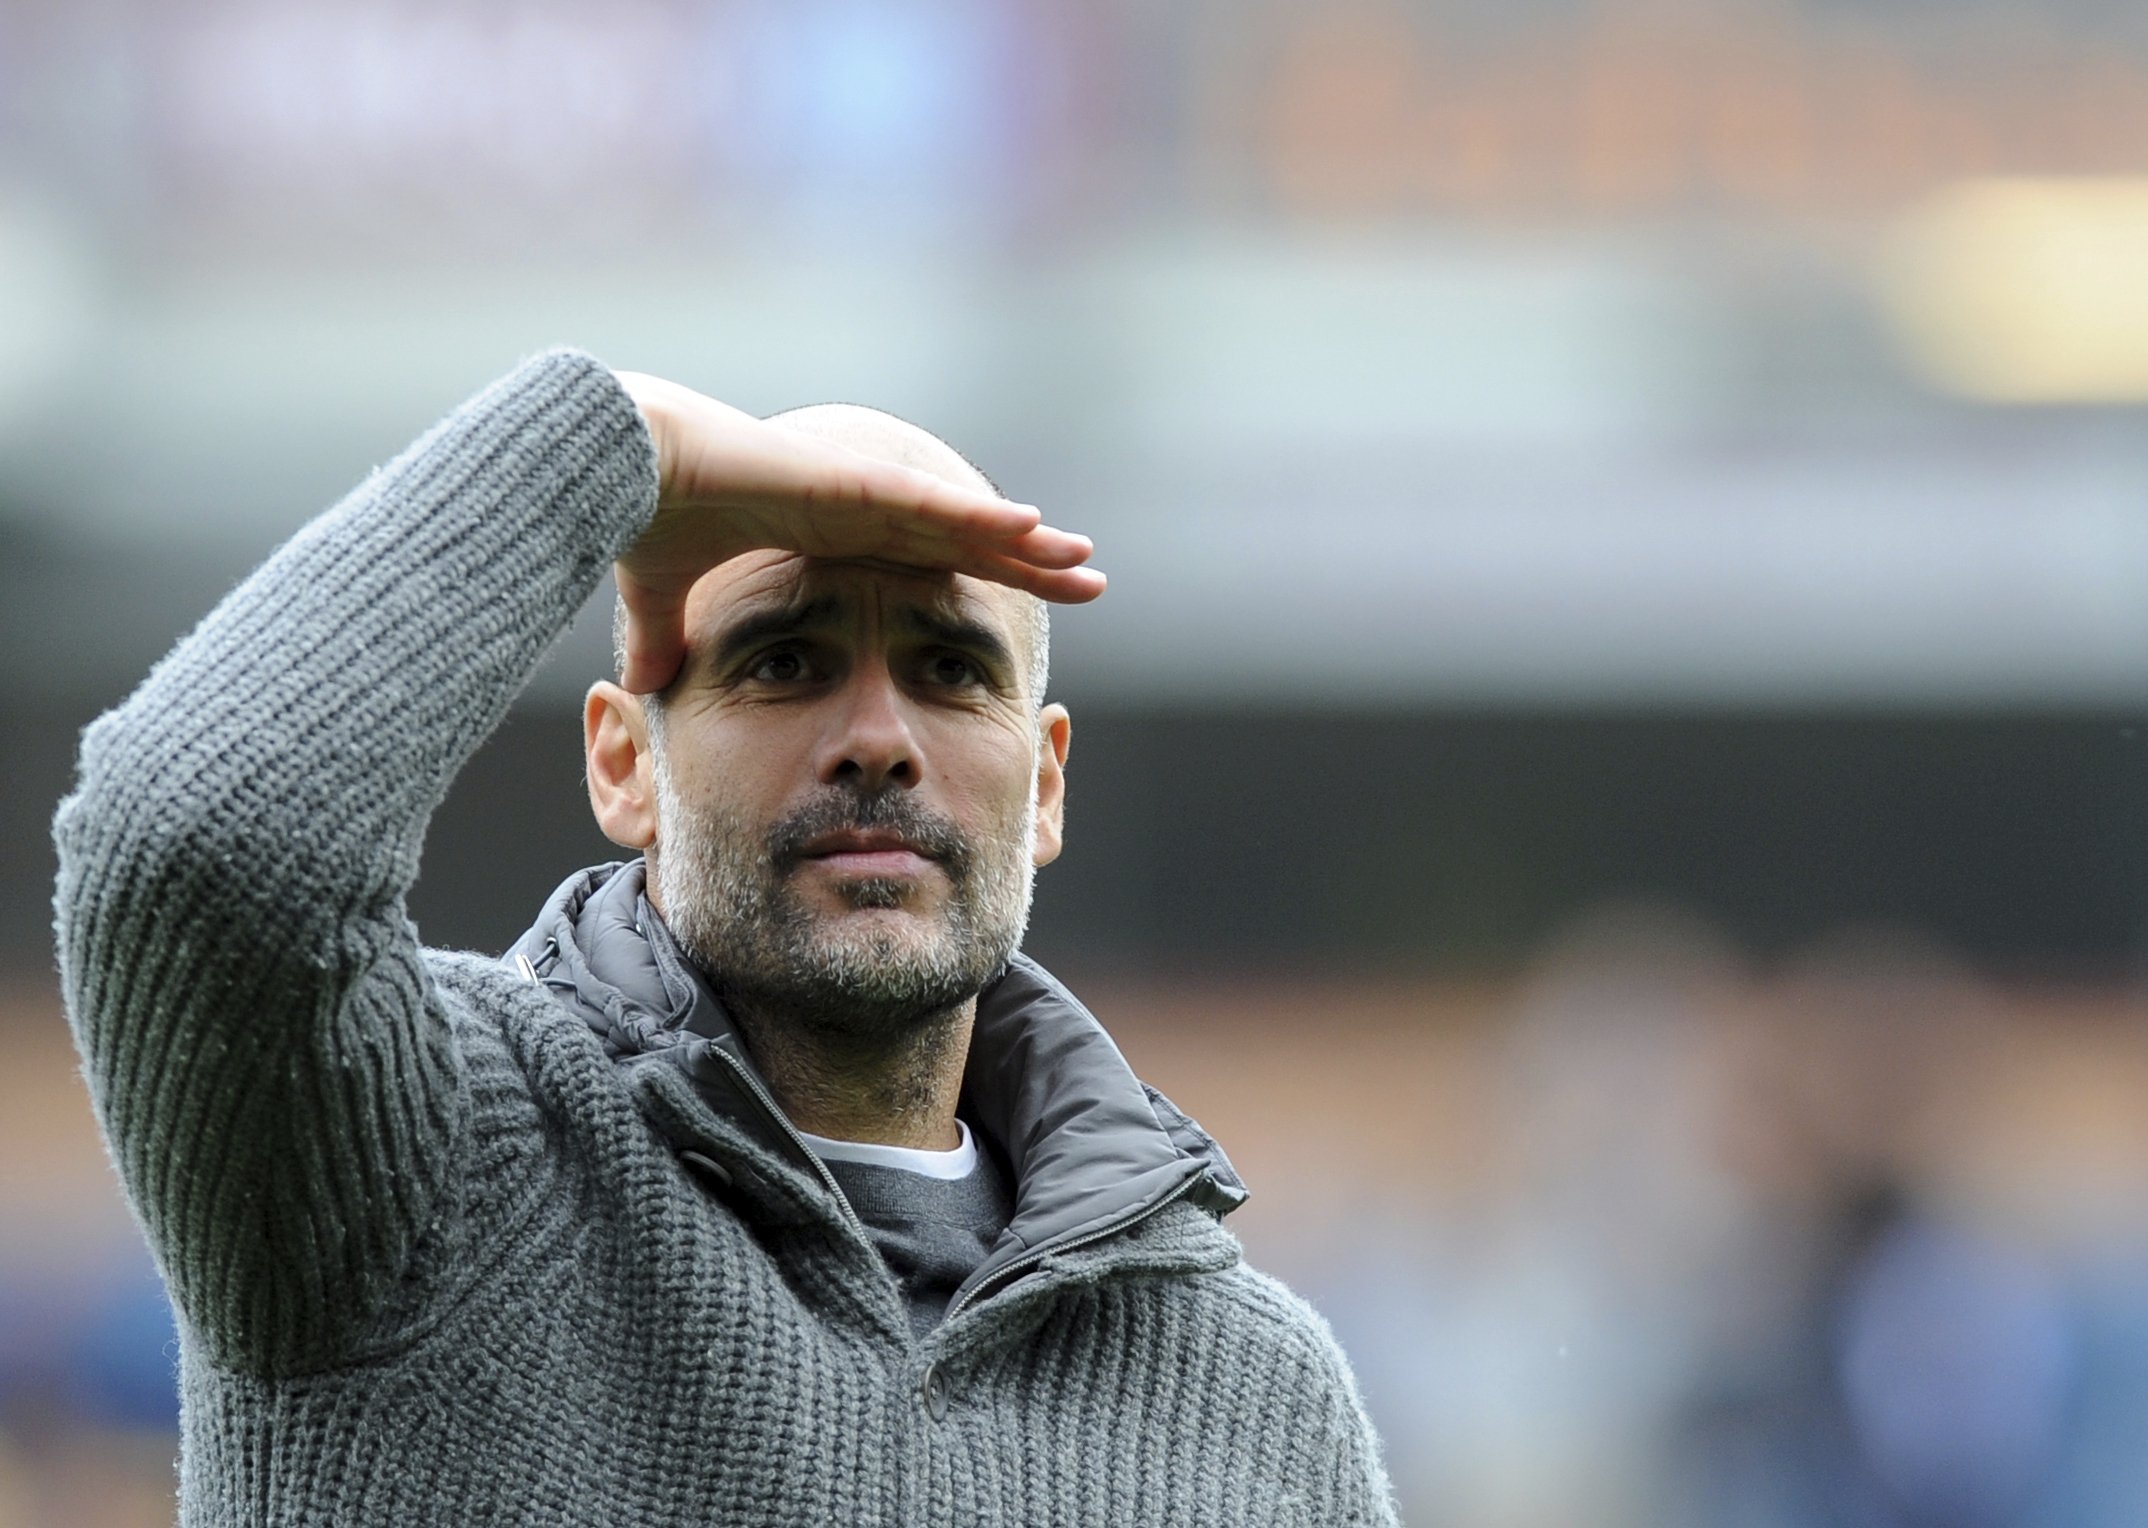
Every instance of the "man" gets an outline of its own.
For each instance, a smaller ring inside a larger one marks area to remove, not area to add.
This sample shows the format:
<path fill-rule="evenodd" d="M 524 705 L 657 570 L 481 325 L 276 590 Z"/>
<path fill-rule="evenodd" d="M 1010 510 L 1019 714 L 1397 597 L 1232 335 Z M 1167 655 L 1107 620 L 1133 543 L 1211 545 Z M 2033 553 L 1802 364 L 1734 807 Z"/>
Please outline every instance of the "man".
<path fill-rule="evenodd" d="M 184 1523 L 1336 1523 L 1392 1520 L 1375 1446 L 1340 1352 L 1303 1303 L 1245 1266 L 1219 1220 L 1245 1193 L 1212 1140 L 1134 1077 L 1094 1019 L 1019 953 L 1032 869 L 1058 852 L 1069 718 L 1043 700 L 1043 600 L 1086 601 L 1102 591 L 1086 542 L 999 498 L 941 444 L 886 417 L 843 408 L 760 422 L 684 389 L 557 351 L 494 384 L 276 553 L 83 739 L 77 788 L 60 809 L 57 920 L 66 998 L 102 1126 L 172 1292 L 181 1328 Z M 590 800 L 606 833 L 644 857 L 571 878 L 506 962 L 421 949 L 404 910 L 429 812 L 613 560 L 622 606 L 620 682 L 595 686 L 585 711 Z"/>

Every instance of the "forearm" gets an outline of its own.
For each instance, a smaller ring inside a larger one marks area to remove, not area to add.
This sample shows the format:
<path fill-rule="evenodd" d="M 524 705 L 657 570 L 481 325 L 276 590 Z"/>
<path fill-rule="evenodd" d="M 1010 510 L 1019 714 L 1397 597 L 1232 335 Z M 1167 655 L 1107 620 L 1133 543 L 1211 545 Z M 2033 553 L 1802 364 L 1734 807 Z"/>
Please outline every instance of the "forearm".
<path fill-rule="evenodd" d="M 273 555 L 168 656 L 134 695 L 84 734 L 77 785 L 55 824 L 61 865 L 56 904 L 63 980 L 96 1102 L 129 1189 L 168 1262 L 217 1241 L 238 1257 L 265 1238 L 317 1244 L 380 1275 L 435 1210 L 457 1108 L 454 1055 L 402 912 L 429 814 L 616 555 L 654 511 L 655 465 L 639 415 L 609 373 L 589 358 L 559 353 L 533 362 L 462 408 Z M 209 1306 L 244 1300 L 229 1266 L 194 1269 Z"/>

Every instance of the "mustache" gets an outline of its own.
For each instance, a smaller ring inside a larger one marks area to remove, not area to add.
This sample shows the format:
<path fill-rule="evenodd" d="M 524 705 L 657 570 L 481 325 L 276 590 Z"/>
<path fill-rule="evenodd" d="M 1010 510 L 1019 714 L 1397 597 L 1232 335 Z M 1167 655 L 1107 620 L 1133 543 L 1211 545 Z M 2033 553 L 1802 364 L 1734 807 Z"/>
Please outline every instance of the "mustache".
<path fill-rule="evenodd" d="M 804 860 L 807 846 L 824 835 L 849 829 L 890 831 L 939 861 L 950 878 L 960 881 L 975 857 L 969 838 L 950 820 L 916 803 L 906 794 L 891 790 L 869 795 L 839 788 L 817 795 L 778 821 L 767 836 L 770 860 L 779 870 L 788 871 Z"/>

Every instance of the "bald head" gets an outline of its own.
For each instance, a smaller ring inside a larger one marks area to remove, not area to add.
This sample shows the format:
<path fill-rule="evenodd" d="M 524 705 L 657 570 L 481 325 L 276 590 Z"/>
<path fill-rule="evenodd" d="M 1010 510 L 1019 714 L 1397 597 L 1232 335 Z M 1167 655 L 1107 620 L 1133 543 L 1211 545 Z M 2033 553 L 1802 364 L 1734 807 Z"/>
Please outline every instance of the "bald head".
<path fill-rule="evenodd" d="M 853 403 L 821 403 L 794 408 L 767 416 L 767 421 L 880 460 L 922 471 L 964 487 L 979 488 L 999 496 L 997 485 L 949 444 L 920 427 L 884 411 Z"/>
<path fill-rule="evenodd" d="M 996 484 L 949 444 L 922 428 L 885 411 L 858 404 L 833 402 L 802 406 L 767 416 L 769 422 L 889 463 L 920 471 L 965 488 L 976 488 L 1004 498 Z M 1042 706 L 1049 668 L 1049 618 L 1047 602 L 1026 592 L 1002 586 L 996 590 L 1016 615 L 1017 627 L 1028 646 L 1026 670 L 1031 706 Z M 613 638 L 615 673 L 625 672 L 625 607 L 615 601 Z"/>

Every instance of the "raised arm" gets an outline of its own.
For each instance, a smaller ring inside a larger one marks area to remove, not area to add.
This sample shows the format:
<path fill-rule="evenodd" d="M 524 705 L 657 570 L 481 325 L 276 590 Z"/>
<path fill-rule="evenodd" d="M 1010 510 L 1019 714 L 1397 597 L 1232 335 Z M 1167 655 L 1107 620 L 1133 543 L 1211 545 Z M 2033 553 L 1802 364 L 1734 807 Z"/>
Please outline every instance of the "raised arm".
<path fill-rule="evenodd" d="M 58 811 L 56 921 L 65 998 L 106 1140 L 187 1323 L 222 1361 L 273 1371 L 329 1363 L 408 1267 L 421 1232 L 448 1211 L 464 1102 L 450 1029 L 421 967 L 404 905 L 431 810 L 616 554 L 650 519 L 658 470 L 642 420 L 611 374 L 588 357 L 560 352 L 533 361 L 468 403 L 283 546 L 163 659 L 135 694 L 84 733 L 75 789 Z"/>
<path fill-rule="evenodd" d="M 677 601 L 700 570 L 753 545 L 796 545 L 983 571 L 1061 598 L 1086 598 L 1101 581 L 1076 569 L 1087 543 L 1035 528 L 1035 514 L 799 438 L 652 378 L 620 379 L 586 355 L 558 351 L 529 363 L 461 408 L 272 556 L 162 661 L 136 693 L 84 733 L 76 788 L 59 809 L 56 915 L 64 993 L 106 1138 L 189 1328 L 221 1362 L 284 1373 L 336 1362 L 385 1307 L 427 1238 L 453 1238 L 465 1101 L 452 1027 L 425 972 L 405 907 L 430 812 L 615 556 L 632 615 L 641 688 L 659 684 L 678 660 Z"/>

